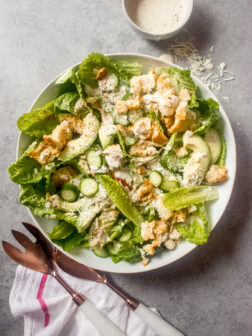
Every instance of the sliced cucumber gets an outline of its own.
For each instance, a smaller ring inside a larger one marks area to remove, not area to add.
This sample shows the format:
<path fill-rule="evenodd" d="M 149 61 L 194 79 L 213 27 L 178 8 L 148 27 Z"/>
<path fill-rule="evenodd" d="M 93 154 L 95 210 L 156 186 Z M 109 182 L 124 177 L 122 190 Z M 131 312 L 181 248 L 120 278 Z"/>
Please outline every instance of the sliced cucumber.
<path fill-rule="evenodd" d="M 98 184 L 94 178 L 83 178 L 80 184 L 80 190 L 82 194 L 89 197 L 90 196 L 92 196 L 96 194 L 98 190 Z"/>
<path fill-rule="evenodd" d="M 118 242 L 114 241 L 114 242 L 107 244 L 107 246 L 106 246 L 109 253 L 109 254 L 113 255 L 117 255 L 119 252 L 122 246 L 122 244 Z"/>
<path fill-rule="evenodd" d="M 104 149 L 113 143 L 114 138 L 114 134 L 106 134 L 106 126 L 104 125 L 102 125 L 99 130 L 99 133 L 98 131 L 100 141 L 103 148 Z"/>
<path fill-rule="evenodd" d="M 98 83 L 100 90 L 107 92 L 110 92 L 114 90 L 118 85 L 118 77 L 114 74 L 107 74 L 107 75 L 102 78 L 103 79 L 98 80 Z"/>
<path fill-rule="evenodd" d="M 205 136 L 204 139 L 208 145 L 210 150 L 211 155 L 211 159 L 212 163 L 216 163 L 218 160 L 220 156 L 222 148 L 222 143 L 221 138 L 217 130 L 211 128 Z"/>
<path fill-rule="evenodd" d="M 101 248 L 95 247 L 93 248 L 92 249 L 95 255 L 99 257 L 104 258 L 108 257 L 109 254 L 108 253 L 107 249 L 104 247 Z"/>
<path fill-rule="evenodd" d="M 69 202 L 74 202 L 78 199 L 79 195 L 79 189 L 74 185 L 70 183 L 65 183 L 60 191 L 60 195 L 63 200 Z"/>
<path fill-rule="evenodd" d="M 160 186 L 159 186 L 163 191 L 168 192 L 177 188 L 180 186 L 178 182 L 176 181 L 172 181 L 165 178 L 164 178 Z"/>
<path fill-rule="evenodd" d="M 125 242 L 129 240 L 132 236 L 132 232 L 129 228 L 125 227 L 124 227 L 122 231 L 122 233 L 118 240 L 121 242 Z"/>
<path fill-rule="evenodd" d="M 102 165 L 102 156 L 99 152 L 94 150 L 90 150 L 87 154 L 87 161 L 91 169 L 99 169 Z"/>
<path fill-rule="evenodd" d="M 163 180 L 163 176 L 159 171 L 153 170 L 155 171 L 151 171 L 149 175 L 149 179 L 153 186 L 156 187 L 160 186 Z"/>
<path fill-rule="evenodd" d="M 125 144 L 128 146 L 134 145 L 138 140 L 138 138 L 134 136 L 127 136 L 123 139 L 125 139 Z"/>

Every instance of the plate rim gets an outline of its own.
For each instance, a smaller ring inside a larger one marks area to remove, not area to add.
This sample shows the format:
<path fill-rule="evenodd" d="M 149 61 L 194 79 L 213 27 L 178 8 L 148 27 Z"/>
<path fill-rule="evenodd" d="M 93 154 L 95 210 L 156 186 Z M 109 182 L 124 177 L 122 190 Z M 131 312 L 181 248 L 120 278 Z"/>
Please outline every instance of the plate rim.
<path fill-rule="evenodd" d="M 191 73 L 191 77 L 198 82 L 203 87 L 208 91 L 209 97 L 215 100 L 219 103 L 219 107 L 221 115 L 224 120 L 224 124 L 228 125 L 230 133 L 234 145 L 233 152 L 234 150 L 233 177 L 231 184 L 230 191 L 222 210 L 215 223 L 212 228 L 211 233 L 217 225 L 224 214 L 227 207 L 229 203 L 234 188 L 234 184 L 236 179 L 237 163 L 237 157 L 236 142 L 233 130 L 229 119 L 224 109 L 219 100 L 215 95 L 199 78 L 192 74 Z M 96 269 L 100 271 L 112 273 L 117 274 L 137 274 L 149 272 L 157 269 L 161 269 L 178 260 L 182 258 L 194 250 L 198 245 L 190 243 L 190 248 L 183 252 L 178 256 L 168 261 L 168 262 L 164 260 L 160 265 L 155 265 L 154 262 L 152 267 L 150 263 L 148 268 L 143 268 L 140 270 L 133 270 L 129 271 L 119 270 L 121 271 L 113 270 L 107 270 L 103 268 L 95 267 L 92 268 Z M 136 57 L 143 58 L 164 63 L 169 66 L 173 66 L 178 68 L 183 69 L 181 66 L 177 65 L 165 60 L 163 60 L 157 57 L 144 54 L 140 53 L 109 53 L 103 55 L 110 57 Z M 68 70 L 81 64 L 81 62 L 79 62 L 67 68 L 59 74 L 52 79 L 39 93 L 36 97 L 28 110 L 29 113 L 40 97 L 48 87 L 54 83 L 58 78 Z M 34 223 L 44 236 L 48 239 L 48 238 L 33 214 L 29 208 L 25 206 Z M 73 255 L 65 251 L 51 241 L 52 244 L 58 248 L 65 254 L 71 258 L 88 267 L 92 267 L 93 266 L 87 266 Z M 18 159 L 20 151 L 21 141 L 21 137 L 23 133 L 20 130 L 19 134 L 16 149 L 16 160 Z M 126 264 L 131 265 L 130 262 Z"/>

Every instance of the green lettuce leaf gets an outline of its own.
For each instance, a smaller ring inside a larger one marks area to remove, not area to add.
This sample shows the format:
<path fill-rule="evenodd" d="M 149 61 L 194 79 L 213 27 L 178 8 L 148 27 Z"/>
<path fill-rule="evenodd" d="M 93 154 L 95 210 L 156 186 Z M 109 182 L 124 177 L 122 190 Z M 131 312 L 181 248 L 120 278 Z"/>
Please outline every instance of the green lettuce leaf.
<path fill-rule="evenodd" d="M 83 61 L 80 66 L 79 71 L 79 77 L 83 85 L 87 84 L 92 88 L 98 88 L 98 83 L 96 78 L 97 72 L 101 67 L 106 67 L 109 73 L 113 73 L 118 77 L 119 81 L 128 81 L 132 76 L 141 74 L 141 65 L 134 62 L 122 61 L 113 61 L 109 59 L 110 58 L 99 53 L 94 52 L 89 55 Z"/>
<path fill-rule="evenodd" d="M 141 260 L 141 254 L 139 248 L 134 245 L 129 244 L 125 243 L 127 244 L 122 244 L 122 246 L 117 255 L 111 255 L 111 258 L 114 263 L 117 263 L 123 260 L 128 262 L 132 263 L 139 262 L 137 261 Z"/>
<path fill-rule="evenodd" d="M 72 74 L 71 79 L 72 83 L 75 85 L 77 92 L 78 92 L 80 97 L 85 98 L 87 96 L 83 85 L 82 86 L 81 80 L 79 74 L 79 72 L 77 71 Z"/>
<path fill-rule="evenodd" d="M 67 70 L 57 79 L 56 83 L 55 83 L 58 89 L 58 94 L 60 94 L 60 95 L 66 92 L 73 91 L 77 90 L 74 84 L 71 79 L 75 71 L 75 68 L 77 67 L 72 67 Z"/>
<path fill-rule="evenodd" d="M 74 112 L 74 107 L 76 103 L 79 98 L 79 94 L 76 92 L 67 92 L 58 97 L 55 101 L 55 108 L 62 111 L 66 111 L 72 113 Z"/>
<path fill-rule="evenodd" d="M 199 98 L 197 100 L 199 104 L 196 110 L 197 111 L 199 111 L 200 115 L 200 122 L 197 128 L 194 132 L 195 133 L 205 134 L 214 124 L 216 121 L 220 119 L 219 105 L 216 101 L 211 98 L 207 99 L 203 99 Z"/>
<path fill-rule="evenodd" d="M 217 188 L 210 186 L 192 186 L 190 187 L 186 187 L 178 188 L 166 194 L 163 198 L 163 202 L 164 206 L 170 210 L 178 210 L 189 206 L 208 201 L 217 199 L 219 196 Z"/>
<path fill-rule="evenodd" d="M 136 208 L 128 195 L 123 189 L 120 185 L 120 184 L 110 177 L 106 175 L 99 175 L 95 178 L 97 178 L 98 182 L 102 184 L 106 190 L 108 196 L 111 200 L 116 206 L 125 216 L 127 218 L 135 224 L 135 225 L 140 226 L 143 221 L 144 221 L 141 215 Z"/>
<path fill-rule="evenodd" d="M 48 170 L 47 170 L 39 164 L 36 160 L 29 157 L 28 154 L 38 145 L 37 141 L 33 142 L 21 156 L 17 161 L 11 164 L 8 171 L 9 171 L 10 177 L 12 181 L 19 184 L 34 183 L 39 182 L 42 178 L 47 176 L 49 174 Z"/>
<path fill-rule="evenodd" d="M 227 146 L 226 145 L 226 141 L 223 135 L 221 135 L 221 141 L 222 147 L 220 156 L 217 163 L 218 166 L 221 167 L 225 165 L 226 155 Z"/>
<path fill-rule="evenodd" d="M 67 222 L 63 221 L 59 221 L 59 223 L 53 227 L 53 230 L 47 235 L 51 238 L 49 239 L 64 239 L 68 237 L 75 229 L 75 227 Z"/>
<path fill-rule="evenodd" d="M 190 70 L 183 70 L 176 67 L 170 67 L 166 68 L 161 68 L 161 72 L 164 72 L 168 74 L 168 75 L 171 79 L 172 83 L 175 88 L 177 92 L 181 89 L 183 89 L 183 88 L 193 92 L 194 91 L 196 91 L 197 87 L 193 81 L 190 74 Z"/>
<path fill-rule="evenodd" d="M 59 122 L 54 105 L 55 104 L 55 100 L 47 104 L 43 107 L 29 112 L 24 114 L 18 119 L 17 124 L 19 130 L 27 134 L 36 138 L 41 138 L 45 134 L 50 134 L 54 128 L 58 125 Z"/>
<path fill-rule="evenodd" d="M 206 243 L 210 234 L 211 230 L 211 227 L 209 223 L 208 218 L 204 204 L 199 204 L 197 207 L 197 211 L 195 212 L 187 218 L 185 224 L 177 224 L 176 227 L 181 236 L 187 240 L 198 245 Z"/>

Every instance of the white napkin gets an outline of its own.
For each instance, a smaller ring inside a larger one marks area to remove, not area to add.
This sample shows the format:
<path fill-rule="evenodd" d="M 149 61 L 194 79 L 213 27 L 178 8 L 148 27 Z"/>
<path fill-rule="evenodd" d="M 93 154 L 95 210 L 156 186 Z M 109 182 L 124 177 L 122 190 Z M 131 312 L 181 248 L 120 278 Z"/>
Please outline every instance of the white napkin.
<path fill-rule="evenodd" d="M 73 302 L 69 294 L 58 283 L 52 276 L 36 272 L 18 265 L 14 282 L 10 295 L 10 306 L 12 314 L 16 317 L 24 316 L 24 336 L 55 336 L 59 335 L 66 336 L 99 336 L 99 333 Z M 131 311 L 127 307 L 122 299 L 110 289 L 106 285 L 73 277 L 59 269 L 59 272 L 66 281 L 74 288 L 85 295 L 91 301 L 107 316 L 123 330 L 128 336 L 154 336 L 155 334 Z"/>

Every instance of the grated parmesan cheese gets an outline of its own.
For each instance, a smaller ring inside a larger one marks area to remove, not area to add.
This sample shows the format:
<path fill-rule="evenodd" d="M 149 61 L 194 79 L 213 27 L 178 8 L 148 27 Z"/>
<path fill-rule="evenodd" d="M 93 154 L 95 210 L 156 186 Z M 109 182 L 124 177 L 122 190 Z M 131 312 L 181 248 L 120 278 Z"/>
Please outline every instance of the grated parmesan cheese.
<path fill-rule="evenodd" d="M 203 81 L 203 82 L 207 87 L 216 92 L 220 92 L 224 83 L 229 81 L 234 80 L 234 74 L 229 72 L 230 71 L 225 70 L 227 66 L 226 63 L 222 62 L 217 66 L 215 66 L 212 59 L 212 55 L 214 50 L 214 45 L 210 46 L 209 55 L 205 56 L 201 56 L 198 50 L 190 40 L 184 41 L 186 42 L 180 41 L 175 42 L 168 51 L 170 53 L 166 55 L 174 56 L 174 63 L 188 68 L 190 69 L 192 74 L 196 76 Z M 165 54 L 159 57 L 165 60 Z"/>

